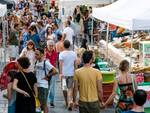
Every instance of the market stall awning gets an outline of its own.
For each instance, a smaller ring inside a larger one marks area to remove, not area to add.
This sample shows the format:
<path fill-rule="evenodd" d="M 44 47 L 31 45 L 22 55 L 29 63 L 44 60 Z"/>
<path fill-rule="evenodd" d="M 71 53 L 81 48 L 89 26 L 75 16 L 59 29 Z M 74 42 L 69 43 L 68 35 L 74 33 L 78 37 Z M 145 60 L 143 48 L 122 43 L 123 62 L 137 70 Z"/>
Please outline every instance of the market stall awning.
<path fill-rule="evenodd" d="M 118 0 L 118 1 L 110 5 L 100 8 L 93 8 L 93 17 L 94 17 L 101 20 L 115 25 L 120 26 L 127 29 L 132 30 L 149 30 L 150 28 L 150 0 Z"/>
<path fill-rule="evenodd" d="M 6 5 L 0 4 L 0 17 L 2 17 L 7 13 L 7 9 Z"/>

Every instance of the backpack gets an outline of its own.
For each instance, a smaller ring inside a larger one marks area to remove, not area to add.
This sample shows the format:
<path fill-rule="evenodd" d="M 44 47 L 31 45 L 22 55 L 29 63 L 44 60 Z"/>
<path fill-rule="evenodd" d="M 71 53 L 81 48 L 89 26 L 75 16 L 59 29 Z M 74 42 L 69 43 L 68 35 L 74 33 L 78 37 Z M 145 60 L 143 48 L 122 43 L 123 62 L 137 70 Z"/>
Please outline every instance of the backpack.
<path fill-rule="evenodd" d="M 10 63 L 6 64 L 4 68 L 3 69 L 2 73 L 0 77 L 0 90 L 8 89 L 7 88 L 7 86 L 9 82 L 8 73 L 9 71 L 13 70 L 17 71 L 18 69 L 17 62 L 11 61 Z"/>
<path fill-rule="evenodd" d="M 44 60 L 43 67 L 44 73 L 45 71 L 45 75 L 46 77 L 49 73 L 46 72 L 46 60 Z M 51 75 L 48 79 L 48 82 L 49 84 L 52 77 Z M 36 60 L 35 64 L 35 66 L 37 62 Z"/>

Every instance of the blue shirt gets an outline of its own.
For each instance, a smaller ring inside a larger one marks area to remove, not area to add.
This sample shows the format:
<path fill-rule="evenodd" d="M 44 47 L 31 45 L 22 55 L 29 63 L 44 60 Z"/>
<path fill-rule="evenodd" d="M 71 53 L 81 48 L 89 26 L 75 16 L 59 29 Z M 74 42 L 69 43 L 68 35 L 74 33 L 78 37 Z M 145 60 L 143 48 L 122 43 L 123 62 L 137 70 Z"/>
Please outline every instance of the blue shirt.
<path fill-rule="evenodd" d="M 56 37 L 56 41 L 58 41 L 58 37 L 57 39 L 58 34 L 62 34 L 62 32 L 58 29 L 57 29 L 54 31 L 52 32 L 54 33 Z"/>
<path fill-rule="evenodd" d="M 40 45 L 39 46 L 40 40 L 39 36 L 36 32 L 34 35 L 30 36 L 29 41 L 31 39 L 34 43 L 35 44 L 35 48 L 38 48 Z"/>
<path fill-rule="evenodd" d="M 26 43 L 29 37 L 29 36 L 28 32 L 24 32 L 22 36 L 22 40 L 23 42 L 22 46 L 23 48 L 26 47 Z"/>

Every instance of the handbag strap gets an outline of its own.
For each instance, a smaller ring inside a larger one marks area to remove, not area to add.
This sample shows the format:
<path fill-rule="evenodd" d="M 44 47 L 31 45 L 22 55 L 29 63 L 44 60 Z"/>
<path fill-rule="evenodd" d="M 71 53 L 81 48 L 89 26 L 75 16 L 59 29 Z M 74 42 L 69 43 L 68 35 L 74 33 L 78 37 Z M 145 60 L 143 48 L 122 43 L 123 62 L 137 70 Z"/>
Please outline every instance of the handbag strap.
<path fill-rule="evenodd" d="M 24 73 L 21 71 L 22 74 L 25 79 L 27 84 L 29 88 L 32 92 L 33 96 L 36 97 L 31 87 L 31 86 L 28 81 Z"/>

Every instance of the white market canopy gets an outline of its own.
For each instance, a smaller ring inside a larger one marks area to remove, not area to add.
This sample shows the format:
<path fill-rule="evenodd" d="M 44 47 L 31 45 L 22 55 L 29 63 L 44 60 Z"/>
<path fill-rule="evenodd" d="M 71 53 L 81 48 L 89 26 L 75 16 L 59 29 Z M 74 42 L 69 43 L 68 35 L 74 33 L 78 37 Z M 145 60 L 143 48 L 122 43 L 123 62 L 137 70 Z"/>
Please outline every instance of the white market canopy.
<path fill-rule="evenodd" d="M 98 19 L 106 22 L 109 23 L 125 28 L 131 30 L 149 30 L 150 28 L 150 0 L 118 0 L 118 1 L 110 5 L 100 8 L 93 8 L 93 17 L 97 18 Z"/>
<path fill-rule="evenodd" d="M 0 4 L 0 17 L 3 17 L 7 12 L 7 6 L 2 4 Z"/>
<path fill-rule="evenodd" d="M 71 16 L 72 16 L 74 9 L 77 5 L 83 5 L 94 6 L 102 4 L 109 4 L 113 1 L 111 0 L 59 0 L 59 7 L 60 11 L 59 9 L 60 12 L 59 13 L 61 17 L 64 16 L 64 17 Z M 63 8 L 64 11 L 62 11 Z"/>

